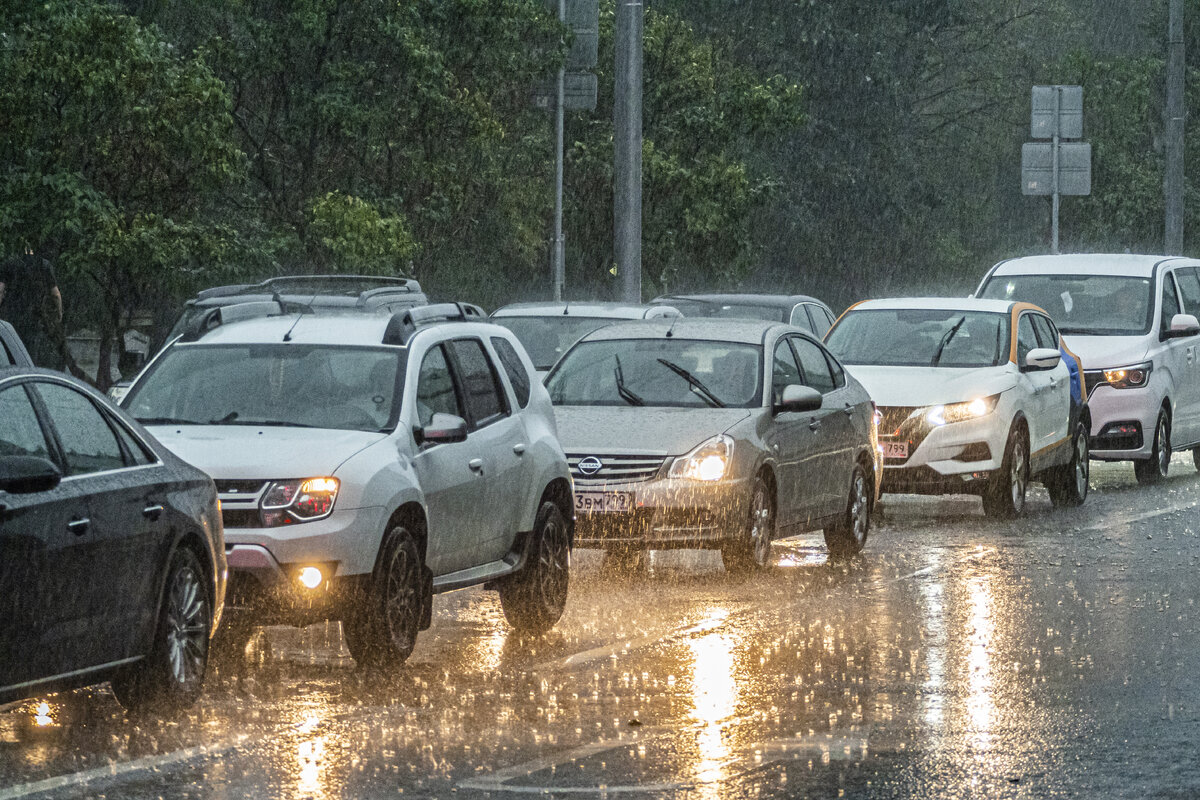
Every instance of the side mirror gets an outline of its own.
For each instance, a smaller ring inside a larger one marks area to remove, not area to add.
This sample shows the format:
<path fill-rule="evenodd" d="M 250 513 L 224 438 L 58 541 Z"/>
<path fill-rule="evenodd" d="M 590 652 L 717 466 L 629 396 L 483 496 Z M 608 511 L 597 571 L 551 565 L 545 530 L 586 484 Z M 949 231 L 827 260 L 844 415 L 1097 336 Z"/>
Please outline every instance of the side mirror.
<path fill-rule="evenodd" d="M 1061 361 L 1061 351 L 1051 348 L 1034 348 L 1027 354 L 1023 368 L 1037 371 L 1054 369 Z"/>
<path fill-rule="evenodd" d="M 822 406 L 822 395 L 816 390 L 807 386 L 796 384 L 786 385 L 783 390 L 780 402 L 774 408 L 775 413 L 815 411 Z"/>
<path fill-rule="evenodd" d="M 16 494 L 29 494 L 52 490 L 59 485 L 62 475 L 56 465 L 44 458 L 24 456 L 0 457 L 0 491 Z"/>
<path fill-rule="evenodd" d="M 1200 322 L 1195 315 L 1187 314 L 1177 314 L 1172 317 L 1169 329 L 1165 333 L 1165 338 L 1183 338 L 1200 334 Z"/>
<path fill-rule="evenodd" d="M 461 442 L 466 440 L 468 433 L 467 423 L 464 419 L 455 415 L 440 413 L 434 413 L 429 425 L 419 429 L 418 444 L 439 444 Z"/>

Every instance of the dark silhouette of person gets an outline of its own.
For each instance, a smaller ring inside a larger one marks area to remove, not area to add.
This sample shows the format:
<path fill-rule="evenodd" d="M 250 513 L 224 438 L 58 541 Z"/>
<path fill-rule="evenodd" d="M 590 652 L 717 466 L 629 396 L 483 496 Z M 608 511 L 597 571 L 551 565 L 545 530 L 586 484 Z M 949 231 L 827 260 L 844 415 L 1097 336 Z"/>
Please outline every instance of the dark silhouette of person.
<path fill-rule="evenodd" d="M 35 256 L 29 248 L 25 254 L 12 258 L 0 265 L 0 317 L 11 323 L 25 344 L 37 366 L 60 370 L 64 367 L 65 338 L 62 329 L 62 299 L 53 268 L 47 260 Z"/>

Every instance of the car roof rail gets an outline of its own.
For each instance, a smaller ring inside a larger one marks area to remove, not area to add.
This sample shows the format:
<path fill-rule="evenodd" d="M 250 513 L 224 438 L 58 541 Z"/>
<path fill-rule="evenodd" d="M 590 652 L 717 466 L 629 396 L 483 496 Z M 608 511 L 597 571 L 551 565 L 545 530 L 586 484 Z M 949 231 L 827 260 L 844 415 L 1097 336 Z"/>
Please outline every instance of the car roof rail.
<path fill-rule="evenodd" d="M 295 284 L 311 286 L 326 283 L 333 285 L 358 281 L 369 284 L 374 284 L 375 288 L 386 288 L 396 291 L 416 292 L 422 290 L 416 279 L 391 276 L 382 276 L 347 274 L 318 274 L 316 275 L 292 275 L 278 276 L 266 279 L 259 286 L 287 290 L 289 284 Z"/>
<path fill-rule="evenodd" d="M 216 297 L 234 296 L 244 293 L 249 289 L 253 288 L 253 284 L 235 284 L 208 288 L 202 290 L 197 293 L 194 299 L 201 300 Z"/>
<path fill-rule="evenodd" d="M 188 342 L 197 341 L 210 331 L 222 325 L 237 321 L 262 317 L 283 315 L 285 311 L 282 303 L 277 300 L 242 303 L 217 307 L 204 312 L 189 323 L 180 337 L 181 341 Z"/>
<path fill-rule="evenodd" d="M 482 308 L 470 303 L 453 302 L 419 306 L 398 311 L 392 315 L 383 335 L 383 344 L 405 345 L 420 326 L 443 322 L 486 321 L 486 314 Z"/>
<path fill-rule="evenodd" d="M 365 307 L 370 301 L 391 295 L 410 295 L 419 292 L 419 286 L 415 289 L 410 286 L 385 286 L 364 291 L 358 295 L 356 306 L 361 307 Z"/>

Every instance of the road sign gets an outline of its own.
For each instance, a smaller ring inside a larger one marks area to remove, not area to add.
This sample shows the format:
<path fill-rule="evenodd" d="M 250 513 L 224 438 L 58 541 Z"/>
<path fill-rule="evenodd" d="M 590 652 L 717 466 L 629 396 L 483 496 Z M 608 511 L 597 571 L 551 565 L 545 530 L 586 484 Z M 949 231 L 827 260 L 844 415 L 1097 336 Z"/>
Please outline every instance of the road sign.
<path fill-rule="evenodd" d="M 563 22 L 573 33 L 565 64 L 567 71 L 580 71 L 594 69 L 598 62 L 598 12 L 599 0 L 564 0 L 564 11 Z M 559 0 L 544 0 L 545 7 L 555 15 L 559 13 Z"/>
<path fill-rule="evenodd" d="M 1033 86 L 1031 98 L 1032 111 L 1031 116 L 1031 137 L 1035 139 L 1051 139 L 1057 134 L 1062 139 L 1082 139 L 1083 103 L 1082 86 L 1055 86 Z M 1055 116 L 1056 102 L 1058 109 L 1058 124 L 1056 133 L 1055 126 Z"/>
<path fill-rule="evenodd" d="M 591 73 L 567 72 L 564 75 L 564 109 L 579 110 L 594 110 L 597 102 L 598 88 L 598 80 L 596 75 Z M 536 108 L 551 110 L 555 107 L 555 98 L 557 91 L 556 80 L 540 81 L 534 90 L 533 103 Z"/>
<path fill-rule="evenodd" d="M 1059 144 L 1058 165 L 1058 195 L 1090 195 L 1091 161 L 1091 148 L 1089 143 L 1065 142 Z M 1026 195 L 1050 195 L 1054 193 L 1053 174 L 1054 144 L 1047 142 L 1030 142 L 1022 145 L 1022 192 Z"/>

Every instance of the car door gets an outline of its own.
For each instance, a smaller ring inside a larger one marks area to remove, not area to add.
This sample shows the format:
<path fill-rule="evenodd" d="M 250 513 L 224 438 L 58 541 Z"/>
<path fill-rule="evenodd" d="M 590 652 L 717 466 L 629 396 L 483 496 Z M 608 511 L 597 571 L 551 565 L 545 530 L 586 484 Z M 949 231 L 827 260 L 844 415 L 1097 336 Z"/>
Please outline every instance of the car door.
<path fill-rule="evenodd" d="M 70 551 L 78 545 L 77 537 L 68 529 L 71 521 L 87 517 L 87 502 L 78 483 L 65 482 L 50 490 L 30 493 L 0 493 L 0 610 L 0 687 L 13 685 L 92 666 L 86 655 L 95 645 L 94 633 L 81 620 L 92 600 L 88 590 L 95 574 L 86 569 L 86 561 L 73 557 Z M 0 390 L 0 457 L 31 456 L 56 461 L 58 457 L 25 385 L 10 383 Z"/>
<path fill-rule="evenodd" d="M 1052 381 L 1051 371 L 1033 370 L 1026 366 L 1026 359 L 1029 353 L 1040 346 L 1033 323 L 1031 312 L 1026 311 L 1019 314 L 1017 329 L 1016 358 L 1019 374 L 1018 384 L 1021 388 L 1022 402 L 1019 408 L 1024 414 L 1029 431 L 1030 453 L 1036 453 L 1048 444 L 1052 427 L 1047 423 L 1050 416 Z"/>
<path fill-rule="evenodd" d="M 1164 338 L 1174 316 L 1182 312 L 1179 294 L 1175 281 L 1175 270 L 1164 271 L 1162 278 L 1159 323 L 1161 346 L 1160 364 L 1155 364 L 1155 369 L 1165 368 L 1171 376 L 1174 388 L 1170 397 L 1172 404 L 1171 445 L 1191 443 L 1193 430 L 1189 405 L 1191 361 L 1195 361 L 1196 337 L 1174 338 Z M 1153 433 L 1147 432 L 1149 438 Z"/>
<path fill-rule="evenodd" d="M 1046 392 L 1043 424 L 1046 426 L 1046 448 L 1068 441 L 1070 435 L 1071 407 L 1071 391 L 1070 370 L 1064 360 L 1047 372 L 1051 378 L 1049 386 Z M 1030 312 L 1029 315 L 1034 327 L 1040 347 L 1056 350 L 1062 352 L 1061 344 L 1057 330 L 1050 319 L 1043 314 Z M 1063 458 L 1069 458 L 1069 452 L 1065 446 L 1060 454 L 1055 454 Z"/>
<path fill-rule="evenodd" d="M 814 412 L 815 418 L 810 427 L 813 433 L 815 451 L 810 462 L 817 471 L 805 474 L 802 478 L 805 482 L 811 481 L 821 487 L 822 500 L 819 515 L 824 517 L 837 513 L 844 508 L 850 483 L 850 475 L 853 464 L 852 405 L 846 401 L 845 392 L 839 389 L 823 348 L 806 337 L 788 337 L 798 360 L 806 385 L 822 393 L 823 398 L 822 407 Z M 843 377 L 842 388 L 846 385 Z"/>
<path fill-rule="evenodd" d="M 809 426 L 815 416 L 809 412 L 780 411 L 775 413 L 764 437 L 764 441 L 776 464 L 777 484 L 776 513 L 778 526 L 782 530 L 797 525 L 807 524 L 808 520 L 817 514 L 821 503 L 820 489 L 805 482 L 802 477 L 811 470 L 809 462 L 814 456 L 816 440 Z M 773 410 L 781 402 L 783 390 L 787 385 L 803 385 L 804 381 L 787 338 L 779 338 L 772 351 L 769 405 Z"/>
<path fill-rule="evenodd" d="M 1183 419 L 1184 428 L 1173 437 L 1176 443 L 1182 445 L 1200 441 L 1200 337 L 1193 336 L 1182 339 L 1184 357 L 1183 370 L 1179 384 L 1181 388 L 1177 401 L 1177 414 Z M 1182 312 L 1200 318 L 1200 267 L 1177 268 L 1174 272 L 1182 303 Z"/>
<path fill-rule="evenodd" d="M 67 550 L 75 574 L 87 577 L 75 590 L 87 593 L 89 600 L 81 620 L 99 640 L 94 649 L 93 664 L 106 663 L 134 655 L 139 633 L 144 631 L 148 619 L 158 613 L 154 589 L 163 556 L 162 537 L 169 534 L 160 521 L 164 490 L 149 494 L 148 473 L 132 469 L 112 423 L 87 394 L 65 383 L 37 379 L 30 384 L 41 401 L 65 466 L 63 483 L 76 484 L 87 499 L 87 516 L 69 523 L 74 540 Z M 148 506 L 158 506 L 158 514 L 147 513 Z"/>

